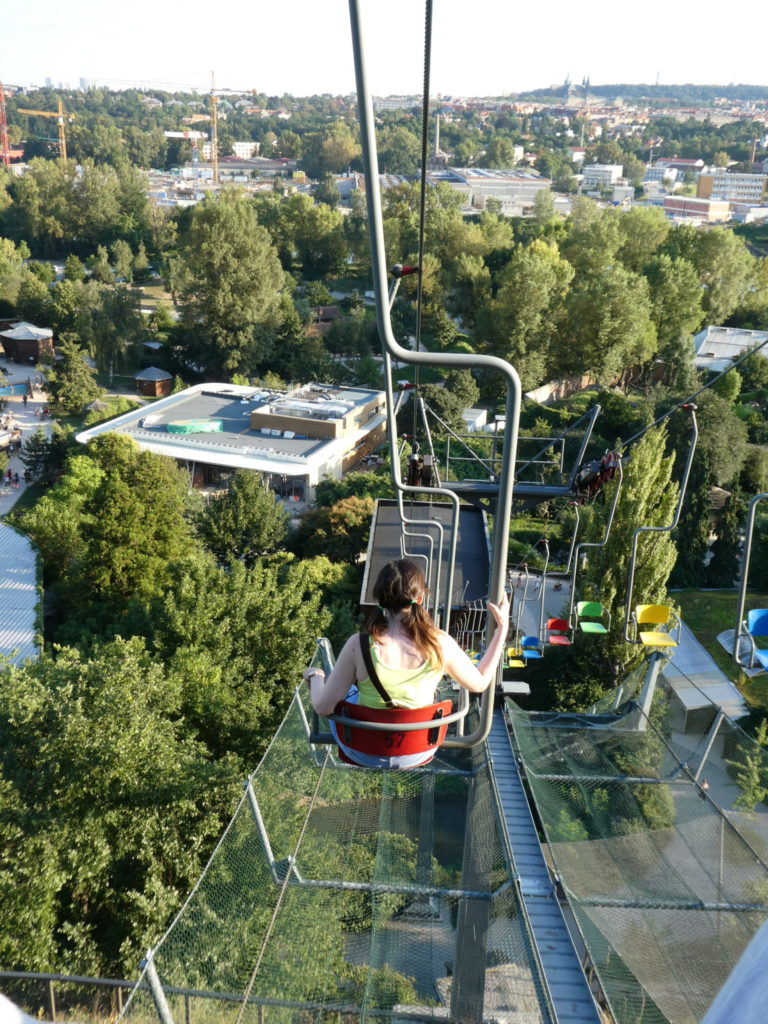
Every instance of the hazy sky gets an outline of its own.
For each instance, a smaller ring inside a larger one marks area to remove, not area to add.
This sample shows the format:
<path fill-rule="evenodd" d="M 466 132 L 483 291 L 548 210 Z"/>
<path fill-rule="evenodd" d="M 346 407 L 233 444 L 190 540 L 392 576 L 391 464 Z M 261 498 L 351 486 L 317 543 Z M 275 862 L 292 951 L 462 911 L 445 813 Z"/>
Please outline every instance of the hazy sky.
<path fill-rule="evenodd" d="M 354 87 L 347 0 L 257 0 L 249 4 L 185 2 L 169 3 L 141 1 L 105 4 L 94 0 L 39 0 L 25 4 L 8 2 L 2 14 L 2 55 L 0 78 L 9 85 L 44 84 L 46 78 L 76 86 L 82 77 L 115 88 L 145 85 L 167 88 L 209 88 L 213 69 L 218 88 L 255 89 L 270 94 L 351 93 Z M 561 83 L 568 72 L 575 82 L 589 75 L 593 84 L 623 82 L 687 82 L 768 84 L 768 72 L 757 50 L 744 44 L 745 26 L 765 24 L 765 0 L 747 0 L 738 6 L 738 23 L 724 33 L 703 8 L 652 0 L 644 4 L 587 5 L 555 0 L 550 4 L 514 3 L 509 0 L 434 0 L 432 94 L 495 95 Z M 362 0 L 370 87 L 375 94 L 419 93 L 422 88 L 424 4 L 417 0 Z"/>

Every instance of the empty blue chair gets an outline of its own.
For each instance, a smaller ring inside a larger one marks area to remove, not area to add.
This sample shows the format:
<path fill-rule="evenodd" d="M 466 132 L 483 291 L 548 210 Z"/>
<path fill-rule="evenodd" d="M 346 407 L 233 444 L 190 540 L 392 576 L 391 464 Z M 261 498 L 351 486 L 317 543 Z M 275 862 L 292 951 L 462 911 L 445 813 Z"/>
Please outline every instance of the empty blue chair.
<path fill-rule="evenodd" d="M 746 624 L 747 634 L 751 649 L 750 667 L 754 667 L 756 662 L 760 664 L 762 668 L 768 670 L 768 647 L 758 648 L 755 641 L 756 637 L 768 638 L 768 609 L 754 609 L 748 612 Z"/>
<path fill-rule="evenodd" d="M 523 636 L 521 643 L 522 655 L 523 659 L 530 660 L 542 658 L 542 646 L 538 636 Z"/>

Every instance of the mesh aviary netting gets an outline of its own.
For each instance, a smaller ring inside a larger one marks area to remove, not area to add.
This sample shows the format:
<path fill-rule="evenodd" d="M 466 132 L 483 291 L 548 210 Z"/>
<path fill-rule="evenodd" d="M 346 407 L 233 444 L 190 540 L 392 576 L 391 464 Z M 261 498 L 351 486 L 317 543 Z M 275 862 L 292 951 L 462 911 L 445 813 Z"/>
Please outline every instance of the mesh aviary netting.
<path fill-rule="evenodd" d="M 435 761 L 430 769 L 407 772 L 375 772 L 339 766 L 330 748 L 309 749 L 305 710 L 296 698 L 260 766 L 247 783 L 242 800 L 200 880 L 172 926 L 157 945 L 123 1015 L 127 1021 L 277 1024 L 438 1020 L 546 1024 L 551 1020 L 498 816 L 490 771 L 482 750 L 461 762 Z"/>
<path fill-rule="evenodd" d="M 708 716 L 697 716 L 693 727 L 676 704 L 674 692 L 659 685 L 649 719 L 624 699 L 636 697 L 643 680 L 639 673 L 596 708 L 595 717 L 522 712 L 509 701 L 508 716 L 557 871 L 617 1024 L 698 1024 L 754 934 L 768 916 L 768 816 L 764 802 L 768 789 L 768 759 L 766 752 L 713 705 Z"/>

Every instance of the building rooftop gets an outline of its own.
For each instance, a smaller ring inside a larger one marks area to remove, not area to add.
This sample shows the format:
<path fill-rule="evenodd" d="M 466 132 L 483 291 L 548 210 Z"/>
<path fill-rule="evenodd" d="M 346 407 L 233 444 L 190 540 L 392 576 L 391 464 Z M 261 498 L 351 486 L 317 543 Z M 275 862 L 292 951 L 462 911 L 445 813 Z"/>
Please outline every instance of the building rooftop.
<path fill-rule="evenodd" d="M 730 366 L 734 360 L 744 355 L 747 350 L 768 341 L 768 332 L 718 326 L 709 326 L 694 336 L 694 352 L 696 368 L 718 373 Z"/>
<path fill-rule="evenodd" d="M 363 407 L 380 393 L 362 388 L 310 384 L 288 392 L 250 386 L 212 383 L 194 386 L 79 433 L 76 440 L 85 443 L 102 433 L 117 432 L 129 435 L 142 447 L 156 453 L 191 462 L 276 473 L 296 475 L 326 461 L 343 440 L 303 437 L 299 421 L 296 431 L 251 427 L 251 413 L 257 410 L 268 411 L 280 416 L 291 415 L 320 420 L 339 418 L 355 406 Z M 189 432 L 169 432 L 169 424 L 186 428 Z M 375 423 L 371 421 L 362 427 L 366 433 Z M 344 439 L 348 448 L 349 434 Z"/>

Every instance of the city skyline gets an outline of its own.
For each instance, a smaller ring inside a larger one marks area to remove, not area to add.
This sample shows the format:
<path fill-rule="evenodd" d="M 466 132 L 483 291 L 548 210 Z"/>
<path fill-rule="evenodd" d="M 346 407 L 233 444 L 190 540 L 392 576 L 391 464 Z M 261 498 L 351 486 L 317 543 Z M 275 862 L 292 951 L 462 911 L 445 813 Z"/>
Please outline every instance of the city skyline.
<path fill-rule="evenodd" d="M 349 94 L 355 90 L 347 4 L 342 0 L 328 0 L 323 4 L 294 0 L 289 21 L 280 6 L 209 14 L 210 8 L 194 0 L 181 10 L 154 6 L 139 0 L 130 7 L 130 18 L 119 23 L 106 20 L 104 9 L 87 0 L 73 9 L 42 0 L 33 10 L 17 7 L 4 15 L 4 50 L 0 78 L 6 85 L 44 85 L 47 79 L 76 88 L 82 79 L 112 88 L 148 88 L 208 91 L 214 70 L 217 89 L 253 90 L 271 95 Z M 654 0 L 644 7 L 642 20 L 619 10 L 609 19 L 590 21 L 559 0 L 548 7 L 546 22 L 534 9 L 529 16 L 495 0 L 482 0 L 470 9 L 458 0 L 444 0 L 434 8 L 431 94 L 499 96 L 589 77 L 593 85 L 631 83 L 765 84 L 767 80 L 759 62 L 746 64 L 739 49 L 721 47 L 709 20 L 694 21 L 684 10 L 675 10 Z M 423 87 L 423 6 L 397 1 L 386 5 L 364 1 L 363 14 L 370 88 L 382 95 L 419 94 Z M 749 0 L 742 14 L 757 13 L 756 0 Z"/>

